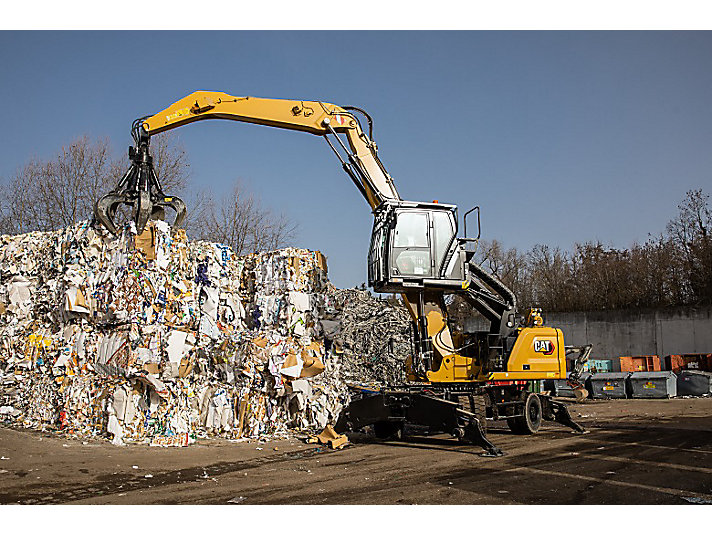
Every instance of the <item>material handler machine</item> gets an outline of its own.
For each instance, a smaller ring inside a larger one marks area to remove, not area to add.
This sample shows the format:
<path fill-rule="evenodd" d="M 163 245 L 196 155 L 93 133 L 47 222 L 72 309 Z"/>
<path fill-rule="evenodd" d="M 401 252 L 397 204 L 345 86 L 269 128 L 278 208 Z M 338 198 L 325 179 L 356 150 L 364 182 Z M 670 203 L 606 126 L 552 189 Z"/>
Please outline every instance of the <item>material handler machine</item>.
<path fill-rule="evenodd" d="M 575 370 L 570 379 L 578 392 L 586 392 L 577 379 L 592 347 L 566 347 L 561 329 L 544 326 L 540 309 L 531 309 L 526 319 L 518 315 L 516 295 L 504 284 L 477 264 L 466 244 L 479 240 L 479 207 L 469 210 L 463 217 L 464 235 L 458 238 L 458 215 L 456 205 L 403 200 L 378 156 L 371 117 L 361 109 L 314 101 L 237 97 L 218 92 L 199 91 L 179 100 L 161 112 L 134 121 L 132 133 L 136 145 L 129 149 L 131 166 L 115 188 L 95 204 L 95 220 L 116 235 L 115 213 L 122 204 L 129 206 L 139 234 L 151 218 L 163 218 L 166 207 L 177 211 L 173 227 L 179 228 L 187 212 L 183 201 L 162 191 L 150 153 L 151 136 L 200 120 L 225 119 L 311 133 L 323 137 L 340 160 L 343 168 L 372 210 L 374 221 L 368 258 L 369 285 L 377 292 L 399 293 L 412 318 L 413 350 L 406 362 L 406 379 L 402 385 L 357 394 L 334 425 L 337 432 L 373 425 L 377 437 L 398 437 L 406 424 L 425 426 L 481 446 L 487 455 L 498 456 L 503 453 L 486 437 L 487 420 L 506 420 L 512 431 L 524 434 L 537 433 L 543 420 L 552 420 L 583 433 L 583 429 L 571 419 L 565 404 L 532 390 L 531 383 L 544 379 L 566 379 L 566 353 L 578 353 Z M 460 295 L 490 323 L 488 329 L 470 334 L 455 333 L 449 326 L 445 296 L 449 294 Z M 477 215 L 478 237 L 467 237 L 467 216 Z M 367 134 L 359 118 L 366 119 Z"/>

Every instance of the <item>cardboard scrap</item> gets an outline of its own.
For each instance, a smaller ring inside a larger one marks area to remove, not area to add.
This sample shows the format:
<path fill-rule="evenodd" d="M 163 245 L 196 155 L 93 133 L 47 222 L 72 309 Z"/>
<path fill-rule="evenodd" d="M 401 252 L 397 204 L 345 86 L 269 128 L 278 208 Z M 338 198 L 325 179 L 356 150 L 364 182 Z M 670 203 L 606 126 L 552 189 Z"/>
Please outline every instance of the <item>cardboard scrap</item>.
<path fill-rule="evenodd" d="M 149 222 L 143 232 L 135 237 L 135 248 L 140 251 L 145 255 L 146 259 L 151 261 L 156 259 L 156 228 L 154 223 Z"/>
<path fill-rule="evenodd" d="M 301 378 L 310 378 L 318 375 L 325 370 L 325 366 L 321 358 L 317 355 L 316 351 L 311 348 L 316 343 L 312 343 L 307 349 L 303 350 L 298 354 L 294 350 L 290 348 L 287 353 L 280 372 L 283 376 L 294 379 Z"/>
<path fill-rule="evenodd" d="M 314 341 L 304 349 L 301 354 L 303 365 L 300 378 L 308 378 L 316 376 L 323 372 L 326 369 L 320 355 L 324 353 L 324 348 L 321 342 Z"/>
<path fill-rule="evenodd" d="M 251 342 L 258 347 L 263 348 L 267 347 L 268 339 L 262 336 L 260 336 L 252 339 Z"/>
<path fill-rule="evenodd" d="M 327 262 L 326 257 L 319 251 L 315 251 L 318 266 L 324 273 L 328 273 Z"/>
<path fill-rule="evenodd" d="M 191 438 L 187 432 L 171 435 L 157 435 L 153 437 L 150 443 L 150 447 L 186 447 L 195 441 L 195 440 Z"/>
<path fill-rule="evenodd" d="M 188 376 L 192 373 L 193 369 L 193 362 L 192 358 L 185 356 L 181 361 L 179 368 L 178 374 L 179 378 L 184 378 Z"/>
<path fill-rule="evenodd" d="M 331 425 L 329 423 L 318 436 L 308 438 L 306 443 L 318 443 L 323 445 L 327 445 L 331 448 L 337 450 L 341 449 L 348 444 L 348 437 L 344 434 L 337 434 Z"/>
<path fill-rule="evenodd" d="M 156 375 L 160 374 L 160 367 L 158 363 L 154 363 L 150 362 L 149 363 L 145 363 L 143 366 L 143 370 L 150 374 Z"/>

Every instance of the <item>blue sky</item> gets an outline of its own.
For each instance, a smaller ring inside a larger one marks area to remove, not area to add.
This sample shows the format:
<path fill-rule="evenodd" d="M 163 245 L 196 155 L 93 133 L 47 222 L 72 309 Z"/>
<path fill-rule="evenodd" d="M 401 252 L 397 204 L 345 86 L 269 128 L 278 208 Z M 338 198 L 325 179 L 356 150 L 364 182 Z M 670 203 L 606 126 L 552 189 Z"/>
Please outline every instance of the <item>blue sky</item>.
<path fill-rule="evenodd" d="M 404 199 L 458 203 L 462 212 L 477 203 L 482 207 L 483 237 L 524 249 L 540 243 L 569 248 L 575 241 L 596 240 L 622 248 L 663 230 L 688 188 L 712 188 L 712 32 L 409 32 L 4 32 L 0 32 L 0 63 L 2 67 L 3 141 L 0 145 L 0 177 L 5 180 L 32 157 L 47 157 L 79 135 L 109 136 L 118 154 L 130 143 L 129 126 L 135 117 L 156 112 L 195 90 L 223 91 L 234 95 L 317 100 L 362 107 L 372 115 L 381 157 Z M 322 250 L 328 256 L 331 279 L 339 286 L 353 286 L 366 280 L 366 257 L 372 219 L 368 208 L 323 140 L 311 135 L 231 122 L 210 121 L 188 125 L 177 132 L 190 157 L 193 184 L 224 194 L 238 179 L 256 193 L 265 205 L 300 224 L 295 245 Z"/>

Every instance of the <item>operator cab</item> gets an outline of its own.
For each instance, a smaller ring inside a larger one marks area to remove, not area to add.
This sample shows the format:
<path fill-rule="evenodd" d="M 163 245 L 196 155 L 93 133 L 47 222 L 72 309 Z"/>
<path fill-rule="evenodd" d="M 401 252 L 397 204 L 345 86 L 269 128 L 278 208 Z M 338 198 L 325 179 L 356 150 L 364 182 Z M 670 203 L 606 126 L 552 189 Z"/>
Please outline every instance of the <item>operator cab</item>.
<path fill-rule="evenodd" d="M 396 292 L 406 288 L 461 288 L 466 276 L 465 263 L 469 258 L 462 244 L 462 240 L 457 238 L 457 207 L 448 204 L 386 201 L 374 211 L 374 223 L 369 254 L 369 284 L 378 292 Z"/>

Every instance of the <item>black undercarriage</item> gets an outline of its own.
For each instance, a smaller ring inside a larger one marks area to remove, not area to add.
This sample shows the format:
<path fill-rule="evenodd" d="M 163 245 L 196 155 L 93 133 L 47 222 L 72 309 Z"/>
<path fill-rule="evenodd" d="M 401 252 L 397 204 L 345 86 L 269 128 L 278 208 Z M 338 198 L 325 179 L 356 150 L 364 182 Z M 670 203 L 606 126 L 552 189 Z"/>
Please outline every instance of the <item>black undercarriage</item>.
<path fill-rule="evenodd" d="M 548 396 L 528 391 L 527 381 L 519 381 L 511 383 L 416 385 L 408 385 L 378 390 L 356 390 L 351 402 L 342 412 L 335 426 L 336 431 L 356 430 L 371 425 L 379 438 L 401 437 L 406 424 L 428 427 L 431 432 L 445 432 L 459 439 L 483 447 L 485 456 L 500 456 L 504 453 L 487 438 L 487 420 L 505 420 L 515 433 L 530 434 L 537 432 L 542 420 L 554 421 L 580 432 L 585 432 L 583 428 L 572 420 L 565 404 L 555 400 Z"/>

